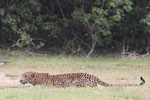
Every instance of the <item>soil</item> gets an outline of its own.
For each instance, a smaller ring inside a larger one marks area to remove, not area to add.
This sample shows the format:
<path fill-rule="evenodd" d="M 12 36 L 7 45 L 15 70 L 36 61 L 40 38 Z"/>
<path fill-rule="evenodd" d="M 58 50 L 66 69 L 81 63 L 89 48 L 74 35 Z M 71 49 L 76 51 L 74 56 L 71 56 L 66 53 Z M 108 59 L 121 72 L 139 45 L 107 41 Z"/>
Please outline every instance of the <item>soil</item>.
<path fill-rule="evenodd" d="M 12 85 L 16 85 L 20 84 L 19 81 L 20 78 L 18 77 L 6 77 L 6 75 L 2 72 L 0 72 L 0 86 L 5 86 Z"/>

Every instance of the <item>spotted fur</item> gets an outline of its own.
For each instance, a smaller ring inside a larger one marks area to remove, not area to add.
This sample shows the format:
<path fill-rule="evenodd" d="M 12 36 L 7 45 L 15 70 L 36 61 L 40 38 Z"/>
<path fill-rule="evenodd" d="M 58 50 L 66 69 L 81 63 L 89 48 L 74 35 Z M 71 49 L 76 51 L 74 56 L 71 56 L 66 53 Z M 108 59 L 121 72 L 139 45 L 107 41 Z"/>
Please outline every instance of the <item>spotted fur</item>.
<path fill-rule="evenodd" d="M 98 77 L 85 73 L 73 73 L 63 74 L 55 75 L 51 75 L 47 73 L 43 73 L 31 72 L 27 72 L 23 74 L 20 80 L 20 83 L 23 84 L 29 83 L 35 86 L 36 85 L 52 86 L 57 87 L 68 87 L 72 86 L 79 87 L 85 87 L 89 86 L 90 87 L 94 87 L 98 85 L 99 84 L 106 87 L 109 86 L 139 86 L 144 84 L 145 82 L 145 81 L 141 76 L 141 81 L 143 81 L 139 84 L 122 84 L 124 85 L 120 84 L 115 85 L 113 84 L 109 84 L 100 80 Z"/>

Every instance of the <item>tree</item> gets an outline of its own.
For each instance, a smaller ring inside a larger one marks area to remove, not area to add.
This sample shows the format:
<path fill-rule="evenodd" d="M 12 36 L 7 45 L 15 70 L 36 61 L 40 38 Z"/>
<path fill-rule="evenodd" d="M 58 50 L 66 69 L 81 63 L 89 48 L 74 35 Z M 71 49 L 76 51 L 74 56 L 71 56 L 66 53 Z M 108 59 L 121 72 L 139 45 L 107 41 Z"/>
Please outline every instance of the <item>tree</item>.
<path fill-rule="evenodd" d="M 110 1 L 104 0 L 98 1 L 100 0 L 95 0 L 91 8 L 91 3 L 90 3 L 88 8 L 86 11 L 84 4 L 82 4 L 82 8 L 77 8 L 75 9 L 73 14 L 73 18 L 77 20 L 83 24 L 86 29 L 87 27 L 87 33 L 90 37 L 90 42 L 91 40 L 90 46 L 90 50 L 86 57 L 89 57 L 93 51 L 97 44 L 101 36 L 106 36 L 111 34 L 110 29 L 116 22 L 120 21 L 121 17 L 122 16 L 123 16 L 125 11 L 128 12 L 132 9 L 131 7 L 132 3 L 128 0 L 124 1 L 125 0 L 112 0 Z"/>

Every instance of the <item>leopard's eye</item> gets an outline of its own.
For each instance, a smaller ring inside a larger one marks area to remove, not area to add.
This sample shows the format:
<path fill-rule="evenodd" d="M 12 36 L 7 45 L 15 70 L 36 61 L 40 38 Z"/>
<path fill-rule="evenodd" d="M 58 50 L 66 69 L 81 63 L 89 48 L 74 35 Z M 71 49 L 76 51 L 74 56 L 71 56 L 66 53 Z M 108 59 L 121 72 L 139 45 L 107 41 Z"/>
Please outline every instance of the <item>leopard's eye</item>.
<path fill-rule="evenodd" d="M 26 77 L 27 77 L 27 75 L 23 76 Z"/>

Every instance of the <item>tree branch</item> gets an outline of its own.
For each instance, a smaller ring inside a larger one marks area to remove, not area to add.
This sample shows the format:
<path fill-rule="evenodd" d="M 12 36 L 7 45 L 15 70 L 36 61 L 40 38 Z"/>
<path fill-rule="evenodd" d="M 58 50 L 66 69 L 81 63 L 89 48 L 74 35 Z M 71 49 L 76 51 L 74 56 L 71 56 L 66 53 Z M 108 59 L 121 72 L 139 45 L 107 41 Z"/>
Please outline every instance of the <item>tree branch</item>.
<path fill-rule="evenodd" d="M 60 9 L 62 15 L 65 20 L 65 16 L 62 9 L 58 0 L 56 0 L 57 3 Z"/>
<path fill-rule="evenodd" d="M 91 47 L 78 36 L 74 33 L 76 32 L 72 32 L 74 36 L 78 39 L 79 39 L 80 42 L 81 40 L 81 44 L 82 43 L 87 46 L 88 46 L 89 49 Z"/>

